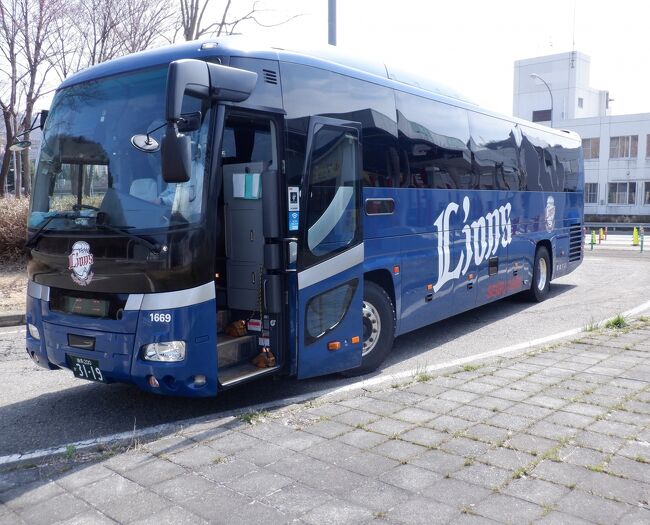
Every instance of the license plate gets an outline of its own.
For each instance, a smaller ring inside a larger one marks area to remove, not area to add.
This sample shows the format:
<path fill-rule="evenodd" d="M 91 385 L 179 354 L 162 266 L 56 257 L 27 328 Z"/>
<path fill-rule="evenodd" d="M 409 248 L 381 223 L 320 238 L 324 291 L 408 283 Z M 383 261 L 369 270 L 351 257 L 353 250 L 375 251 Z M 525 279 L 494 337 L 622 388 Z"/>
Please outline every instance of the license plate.
<path fill-rule="evenodd" d="M 66 353 L 67 362 L 75 377 L 92 381 L 103 382 L 105 381 L 104 377 L 99 367 L 99 361 L 67 354 Z"/>

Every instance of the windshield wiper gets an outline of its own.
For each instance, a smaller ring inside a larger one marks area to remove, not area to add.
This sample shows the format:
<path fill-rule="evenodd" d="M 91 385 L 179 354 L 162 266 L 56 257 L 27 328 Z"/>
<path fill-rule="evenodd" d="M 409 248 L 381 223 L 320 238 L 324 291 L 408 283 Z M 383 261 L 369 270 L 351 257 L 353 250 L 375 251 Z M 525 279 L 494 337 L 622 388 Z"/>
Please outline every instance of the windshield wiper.
<path fill-rule="evenodd" d="M 124 235 L 149 249 L 153 253 L 157 255 L 166 251 L 166 247 L 162 246 L 157 243 L 153 243 L 144 237 L 131 232 L 126 228 L 122 228 L 110 225 L 106 223 L 107 216 L 103 211 L 97 214 L 95 222 L 95 226 L 100 229 Z"/>
<path fill-rule="evenodd" d="M 67 213 L 57 213 L 46 218 L 39 228 L 30 236 L 28 238 L 25 243 L 25 248 L 30 249 L 35 247 L 40 239 L 43 235 L 46 227 L 50 222 L 56 219 L 74 219 L 79 217 L 78 213 L 73 214 Z"/>

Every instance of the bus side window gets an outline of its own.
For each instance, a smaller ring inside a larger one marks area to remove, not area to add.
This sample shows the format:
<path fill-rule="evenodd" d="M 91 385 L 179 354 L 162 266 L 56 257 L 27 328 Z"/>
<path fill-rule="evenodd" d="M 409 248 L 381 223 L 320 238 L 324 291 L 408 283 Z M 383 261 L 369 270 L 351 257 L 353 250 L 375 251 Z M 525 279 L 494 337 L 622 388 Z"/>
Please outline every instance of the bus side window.
<path fill-rule="evenodd" d="M 478 189 L 489 190 L 507 190 L 516 191 L 520 189 L 521 182 L 518 141 L 520 133 L 515 128 L 512 123 L 499 118 L 474 112 L 469 112 L 469 121 L 471 136 L 471 147 L 473 155 L 473 168 L 478 184 Z"/>
<path fill-rule="evenodd" d="M 466 110 L 422 97 L 396 91 L 401 168 L 400 187 L 451 189 L 461 188 L 470 189 L 472 184 L 470 156 L 467 145 L 469 141 L 469 131 L 468 118 Z"/>

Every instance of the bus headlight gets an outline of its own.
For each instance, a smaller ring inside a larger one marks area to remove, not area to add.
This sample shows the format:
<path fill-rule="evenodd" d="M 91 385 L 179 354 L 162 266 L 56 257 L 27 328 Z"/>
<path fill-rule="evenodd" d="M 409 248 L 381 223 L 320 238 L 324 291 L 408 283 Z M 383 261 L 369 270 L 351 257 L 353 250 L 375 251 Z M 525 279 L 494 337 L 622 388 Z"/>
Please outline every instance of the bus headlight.
<path fill-rule="evenodd" d="M 144 360 L 166 362 L 177 362 L 185 359 L 186 351 L 186 346 L 184 341 L 173 341 L 169 342 L 162 342 L 145 345 L 142 349 L 142 356 Z"/>
<path fill-rule="evenodd" d="M 34 325 L 30 323 L 28 323 L 28 330 L 31 337 L 36 340 L 40 340 L 40 334 L 37 327 Z"/>

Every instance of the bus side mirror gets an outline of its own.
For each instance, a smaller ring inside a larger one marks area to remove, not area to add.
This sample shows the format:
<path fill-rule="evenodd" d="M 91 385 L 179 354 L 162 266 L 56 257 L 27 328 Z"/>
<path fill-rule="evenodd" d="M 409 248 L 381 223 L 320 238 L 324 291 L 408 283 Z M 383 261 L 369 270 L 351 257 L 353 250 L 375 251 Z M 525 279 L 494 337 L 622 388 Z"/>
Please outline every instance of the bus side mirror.
<path fill-rule="evenodd" d="M 40 112 L 40 116 L 39 125 L 40 129 L 43 130 L 49 113 L 49 110 L 41 110 Z"/>
<path fill-rule="evenodd" d="M 178 127 L 176 123 L 169 123 L 166 128 L 166 132 L 161 141 L 161 153 L 162 175 L 164 181 L 168 183 L 182 183 L 190 180 L 191 170 L 191 140 L 189 136 L 178 132 Z"/>

